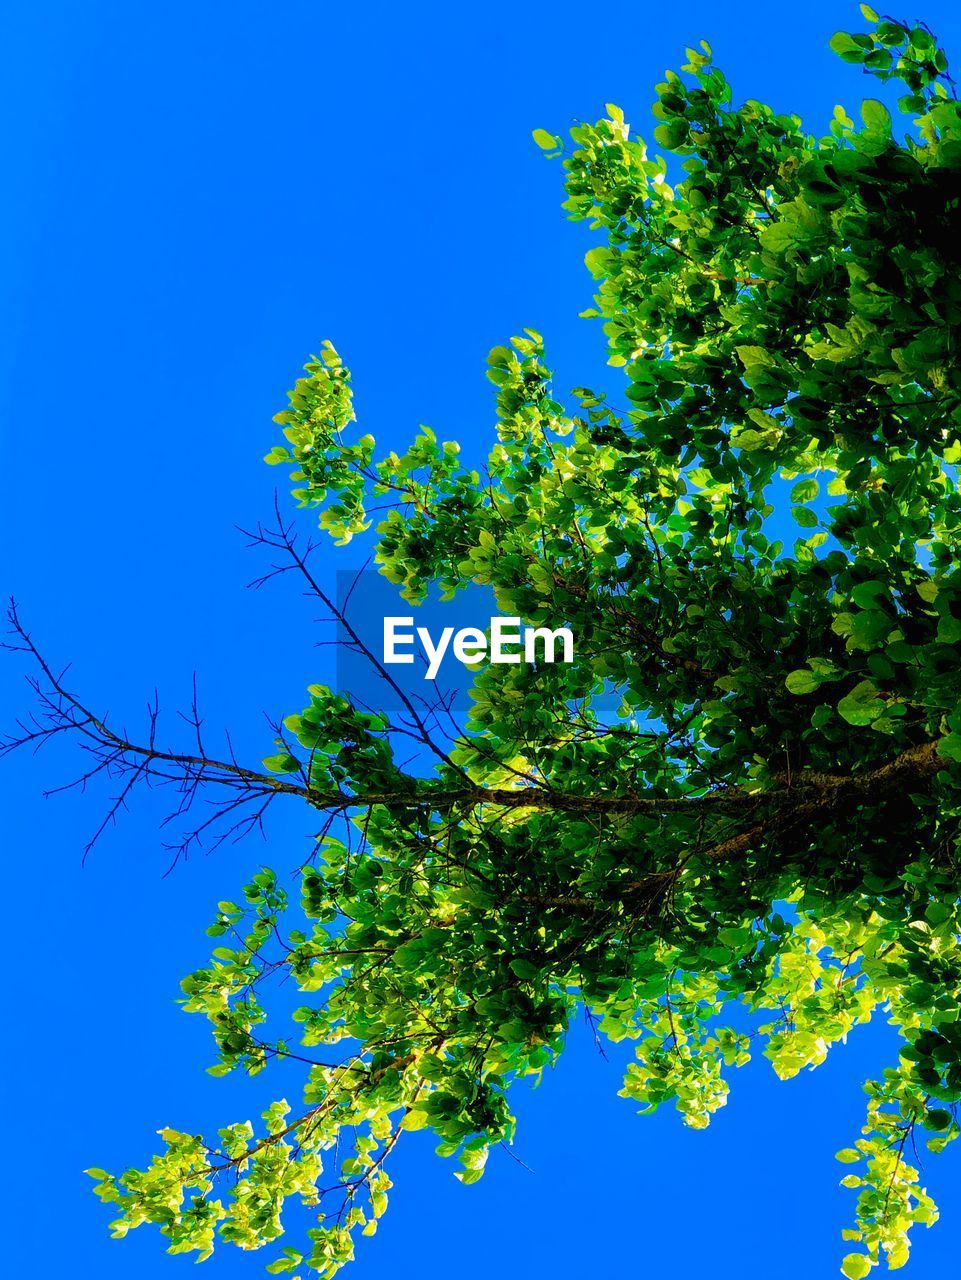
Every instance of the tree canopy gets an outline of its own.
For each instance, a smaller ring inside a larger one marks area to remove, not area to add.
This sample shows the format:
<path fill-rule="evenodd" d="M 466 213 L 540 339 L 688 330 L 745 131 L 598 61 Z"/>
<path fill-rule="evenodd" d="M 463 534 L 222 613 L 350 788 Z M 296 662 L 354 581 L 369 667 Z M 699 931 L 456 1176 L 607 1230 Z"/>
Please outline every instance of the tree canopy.
<path fill-rule="evenodd" d="M 251 1250 L 280 1241 L 285 1200 L 317 1206 L 317 1226 L 271 1255 L 270 1272 L 331 1277 L 353 1257 L 356 1233 L 372 1235 L 388 1202 L 390 1154 L 406 1130 L 430 1129 L 466 1184 L 481 1178 L 490 1145 L 512 1140 L 511 1086 L 555 1062 L 572 1015 L 585 1006 L 600 1035 L 637 1044 L 622 1090 L 644 1112 L 673 1101 L 687 1125 L 702 1129 L 725 1100 L 730 1074 L 760 1050 L 783 1079 L 822 1062 L 832 1046 L 878 1013 L 894 1022 L 901 1046 L 882 1076 L 868 1081 L 864 1128 L 839 1137 L 845 1184 L 857 1191 L 841 1269 L 850 1280 L 907 1261 L 910 1227 L 937 1219 L 912 1154 L 922 1138 L 936 1152 L 957 1136 L 961 1078 L 961 959 L 957 861 L 961 807 L 961 441 L 961 111 L 943 52 L 925 25 L 880 18 L 864 5 L 866 32 L 834 36 L 831 48 L 878 83 L 854 119 L 839 107 L 824 137 L 753 99 L 738 106 L 706 43 L 656 87 L 654 150 L 632 134 L 619 108 L 563 138 L 537 129 L 534 141 L 564 164 L 567 214 L 602 233 L 587 259 L 612 366 L 624 370 L 623 397 L 555 389 L 540 335 L 529 330 L 489 354 L 498 428 L 484 475 L 461 465 L 458 447 L 424 431 L 403 455 L 379 456 L 373 437 L 355 431 L 349 370 L 328 342 L 293 389 L 269 463 L 293 467 L 294 498 L 339 545 L 376 523 L 376 563 L 410 602 L 484 583 L 503 614 L 574 630 L 576 662 L 479 669 L 463 724 L 392 689 L 401 711 L 379 714 L 316 684 L 259 769 L 207 755 L 197 722 L 197 746 L 161 749 L 154 727 L 140 745 L 88 709 L 44 661 L 14 612 L 16 642 L 39 662 L 37 719 L 12 735 L 8 748 L 72 730 L 94 758 L 90 773 L 179 785 L 185 811 L 201 788 L 223 787 L 224 813 L 250 823 L 281 796 L 317 810 L 318 844 L 290 896 L 287 877 L 265 870 L 215 914 L 211 963 L 184 979 L 184 1007 L 210 1019 L 219 1073 L 261 1071 L 282 1054 L 304 1059 L 304 1097 L 204 1137 L 163 1129 L 164 1149 L 143 1169 L 92 1172 L 117 1234 L 156 1223 L 173 1252 L 209 1256 L 217 1240 Z M 338 615 L 292 526 L 282 516 L 257 535 Z M 271 984 L 286 978 L 304 994 L 293 1022 L 268 1033 Z"/>

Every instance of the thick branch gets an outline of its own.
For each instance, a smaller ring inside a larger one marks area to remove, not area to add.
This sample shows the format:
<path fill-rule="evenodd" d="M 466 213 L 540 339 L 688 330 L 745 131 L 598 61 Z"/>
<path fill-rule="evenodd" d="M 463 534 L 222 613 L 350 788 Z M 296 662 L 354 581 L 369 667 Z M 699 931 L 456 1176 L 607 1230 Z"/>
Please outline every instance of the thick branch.
<path fill-rule="evenodd" d="M 495 789 L 472 784 L 460 768 L 454 781 L 403 778 L 395 789 L 319 790 L 310 783 L 309 767 L 302 763 L 299 775 L 278 776 L 242 766 L 235 760 L 214 758 L 204 751 L 196 702 L 188 720 L 196 729 L 197 751 L 186 753 L 162 749 L 156 743 L 157 706 L 150 707 L 150 730 L 146 744 L 132 741 L 125 732 L 116 731 L 71 693 L 42 657 L 11 605 L 9 617 L 17 643 L 5 646 L 28 653 L 40 668 L 42 680 L 31 681 L 41 701 L 42 714 L 0 743 L 0 756 L 24 745 L 37 747 L 64 732 L 78 736 L 95 763 L 74 785 L 83 785 L 101 772 L 126 781 L 100 831 L 123 806 L 130 788 L 141 780 L 176 784 L 184 796 L 176 816 L 188 810 L 199 789 L 211 783 L 233 792 L 220 811 L 188 837 L 189 844 L 217 819 L 258 801 L 262 807 L 229 830 L 259 822 L 264 808 L 276 795 L 294 795 L 324 813 L 338 813 L 380 805 L 440 813 L 489 807 L 510 810 L 529 809 L 584 817 L 685 814 L 710 811 L 745 813 L 766 811 L 758 821 L 709 847 L 699 855 L 714 862 L 745 851 L 761 840 L 847 804 L 859 803 L 932 775 L 949 764 L 933 740 L 908 749 L 881 767 L 844 776 L 811 772 L 775 779 L 775 787 L 765 790 L 733 786 L 698 794 L 576 793 L 557 791 L 547 783 Z"/>

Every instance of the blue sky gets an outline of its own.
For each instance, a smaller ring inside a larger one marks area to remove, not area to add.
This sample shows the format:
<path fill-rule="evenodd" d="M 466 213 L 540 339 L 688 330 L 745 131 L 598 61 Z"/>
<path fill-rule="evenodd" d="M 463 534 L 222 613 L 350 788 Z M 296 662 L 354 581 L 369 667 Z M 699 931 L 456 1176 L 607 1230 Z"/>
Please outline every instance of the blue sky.
<path fill-rule="evenodd" d="M 135 728 L 156 685 L 173 737 L 196 670 L 210 734 L 229 725 L 238 755 L 256 762 L 272 748 L 263 716 L 299 710 L 306 684 L 332 678 L 331 651 L 314 647 L 313 610 L 291 590 L 245 591 L 259 564 L 234 527 L 268 516 L 278 475 L 260 461 L 277 437 L 270 420 L 306 355 L 330 336 L 353 367 L 362 424 L 389 448 L 403 444 L 423 422 L 480 457 L 490 437 L 494 401 L 483 370 L 487 350 L 527 324 L 543 332 L 561 387 L 607 380 L 600 331 L 575 317 L 590 301 L 586 231 L 563 220 L 559 166 L 545 162 L 529 137 L 621 103 L 638 132 L 651 133 L 652 86 L 697 38 L 709 38 L 738 95 L 765 99 L 821 132 L 836 101 L 854 108 L 866 85 L 826 50 L 832 31 L 859 18 L 854 4 L 636 3 L 612 9 L 562 3 L 409 6 L 168 2 L 165 6 L 8 0 L 0 24 L 5 200 L 0 211 L 6 330 L 0 349 L 2 537 L 0 588 L 15 593 L 37 638 L 94 705 Z M 80 849 L 103 812 L 96 796 L 39 797 L 71 774 L 70 754 L 4 765 L 7 1053 L 4 1252 L 28 1276 L 165 1277 L 187 1274 L 148 1231 L 113 1244 L 81 1168 L 144 1160 L 162 1124 L 197 1131 L 258 1113 L 276 1092 L 296 1096 L 296 1076 L 218 1082 L 202 1072 L 212 1056 L 205 1025 L 175 1008 L 179 978 L 207 957 L 210 913 L 263 861 L 284 870 L 306 852 L 312 823 L 297 806 L 276 814 L 268 839 L 195 857 L 171 874 L 157 829 L 161 798 L 145 797 L 81 867 Z M 762 1060 L 736 1077 L 730 1103 L 705 1135 L 688 1132 L 672 1112 L 641 1120 L 617 1095 L 621 1061 L 600 1059 L 582 1027 L 559 1068 L 520 1103 L 518 1154 L 535 1173 L 496 1155 L 483 1182 L 464 1189 L 419 1133 L 397 1149 L 392 1210 L 349 1274 L 359 1280 L 525 1273 L 752 1276 L 788 1280 L 835 1274 L 852 1202 L 832 1153 L 855 1136 L 864 1102 L 858 1082 L 885 1062 L 885 1029 L 863 1031 L 818 1071 L 781 1086 Z M 924 1179 L 944 1210 L 941 1224 L 918 1237 L 909 1275 L 925 1280 L 950 1271 L 961 1249 L 961 1151 L 928 1160 Z M 929 0 L 920 11 L 961 59 L 961 13 L 950 0 Z M 244 1279 L 269 1259 L 223 1250 L 201 1274 Z M 0 663 L 0 695 L 7 716 L 29 708 L 14 662 Z"/>

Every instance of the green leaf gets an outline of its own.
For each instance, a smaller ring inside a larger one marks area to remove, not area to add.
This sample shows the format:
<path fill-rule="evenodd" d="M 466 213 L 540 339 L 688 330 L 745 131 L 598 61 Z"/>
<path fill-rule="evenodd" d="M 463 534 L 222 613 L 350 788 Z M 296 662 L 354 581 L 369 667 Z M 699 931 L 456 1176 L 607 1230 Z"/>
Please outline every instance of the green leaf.
<path fill-rule="evenodd" d="M 873 134 L 886 136 L 890 135 L 892 124 L 890 112 L 883 103 L 875 99 L 867 99 L 862 102 L 861 109 L 861 114 L 868 131 Z"/>
<path fill-rule="evenodd" d="M 541 128 L 533 129 L 532 136 L 534 141 L 542 150 L 549 151 L 560 149 L 562 145 L 558 138 Z"/>
<path fill-rule="evenodd" d="M 814 692 L 821 687 L 821 678 L 812 670 L 802 668 L 791 672 L 787 677 L 785 683 L 789 692 L 801 696 Z"/>
<path fill-rule="evenodd" d="M 861 52 L 860 46 L 856 43 L 851 35 L 842 31 L 838 31 L 831 38 L 829 42 L 829 47 L 836 53 L 844 57 L 852 55 L 860 56 Z"/>
<path fill-rule="evenodd" d="M 853 589 L 851 595 L 854 602 L 859 608 L 867 610 L 873 609 L 877 604 L 878 600 L 886 596 L 888 591 L 887 585 L 877 579 L 857 584 Z"/>
<path fill-rule="evenodd" d="M 818 525 L 819 519 L 815 512 L 806 507 L 794 507 L 792 510 L 792 515 L 797 524 L 803 528 L 812 528 Z"/>
<path fill-rule="evenodd" d="M 812 501 L 818 497 L 820 487 L 818 480 L 812 476 L 798 481 L 792 488 L 790 497 L 792 503 L 803 503 Z"/>
<path fill-rule="evenodd" d="M 872 681 L 865 680 L 858 683 L 838 704 L 838 713 L 849 723 L 858 727 L 870 725 L 884 713 L 884 706 L 878 697 L 878 690 Z"/>
<path fill-rule="evenodd" d="M 263 759 L 262 764 L 268 771 L 278 774 L 288 774 L 298 772 L 300 767 L 298 760 L 288 753 L 280 753 Z"/>
<path fill-rule="evenodd" d="M 842 1274 L 850 1280 L 864 1280 L 864 1277 L 868 1276 L 872 1268 L 871 1259 L 865 1254 L 850 1253 L 844 1259 L 841 1266 Z"/>
<path fill-rule="evenodd" d="M 926 1112 L 924 1119 L 926 1127 L 940 1132 L 949 1129 L 952 1123 L 952 1116 L 950 1112 L 944 1109 L 936 1108 Z"/>

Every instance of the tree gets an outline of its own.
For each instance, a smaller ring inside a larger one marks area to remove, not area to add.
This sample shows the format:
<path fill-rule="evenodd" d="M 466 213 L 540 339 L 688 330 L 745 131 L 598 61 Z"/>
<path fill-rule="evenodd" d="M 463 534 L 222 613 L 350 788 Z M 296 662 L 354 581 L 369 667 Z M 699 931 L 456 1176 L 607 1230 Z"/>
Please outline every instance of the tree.
<path fill-rule="evenodd" d="M 153 1221 L 175 1251 L 209 1256 L 216 1239 L 253 1249 L 280 1239 L 284 1201 L 296 1196 L 319 1209 L 306 1249 L 286 1247 L 268 1270 L 333 1275 L 353 1254 L 353 1233 L 372 1234 L 388 1200 L 388 1157 L 404 1131 L 429 1127 L 467 1184 L 480 1178 L 490 1145 L 512 1139 L 509 1086 L 554 1062 L 573 1013 L 584 1006 L 600 1034 L 637 1043 L 622 1091 L 647 1112 L 672 1099 L 689 1125 L 703 1128 L 728 1094 L 723 1070 L 744 1064 L 758 1042 L 781 1078 L 820 1063 L 835 1042 L 883 1010 L 902 1036 L 897 1060 L 867 1088 L 866 1125 L 838 1155 L 859 1193 L 845 1276 L 907 1261 L 909 1228 L 938 1216 L 909 1159 L 922 1136 L 935 1151 L 957 1136 L 961 1078 L 961 960 L 957 862 L 961 803 L 961 376 L 955 356 L 961 327 L 961 111 L 943 52 L 925 26 L 880 17 L 863 5 L 868 31 L 831 40 L 841 59 L 898 88 L 898 137 L 889 107 L 867 98 L 858 124 L 839 108 L 825 138 L 753 100 L 736 107 L 706 44 L 657 88 L 654 156 L 616 110 L 562 139 L 538 129 L 534 141 L 565 164 L 568 214 L 604 233 L 587 256 L 612 363 L 626 373 L 626 410 L 581 387 L 566 405 L 554 391 L 540 336 L 529 331 L 489 355 L 499 430 L 484 478 L 461 467 L 457 446 L 422 433 L 404 455 L 375 459 L 375 440 L 354 434 L 349 373 L 329 343 L 295 386 L 270 463 L 293 465 L 296 499 L 339 544 L 368 528 L 378 507 L 377 563 L 414 603 L 435 584 L 451 595 L 472 582 L 492 587 L 501 613 L 574 630 L 577 662 L 480 669 L 466 724 L 393 688 L 402 712 L 388 717 L 313 685 L 306 708 L 277 727 L 277 750 L 256 769 L 208 754 L 194 707 L 195 745 L 161 749 L 155 712 L 140 744 L 87 708 L 45 661 L 12 608 L 13 644 L 37 662 L 38 714 L 9 737 L 5 750 L 73 733 L 90 757 L 88 773 L 122 781 L 110 818 L 139 782 L 174 784 L 182 817 L 203 789 L 222 788 L 223 804 L 183 842 L 253 826 L 277 797 L 294 797 L 321 815 L 315 858 L 301 869 L 299 909 L 270 870 L 218 906 L 211 963 L 184 980 L 185 1008 L 211 1020 L 220 1073 L 262 1070 L 281 1054 L 305 1061 L 303 1105 L 273 1104 L 259 1125 L 231 1124 L 210 1141 L 167 1128 L 164 1149 L 145 1170 L 92 1171 L 100 1198 L 116 1208 L 115 1235 Z M 337 616 L 386 682 L 393 679 L 311 571 L 310 551 L 281 514 L 254 535 Z M 281 977 L 299 986 L 298 1039 L 264 1035 L 265 993 Z M 773 516 L 792 530 L 787 545 L 770 534 Z"/>

